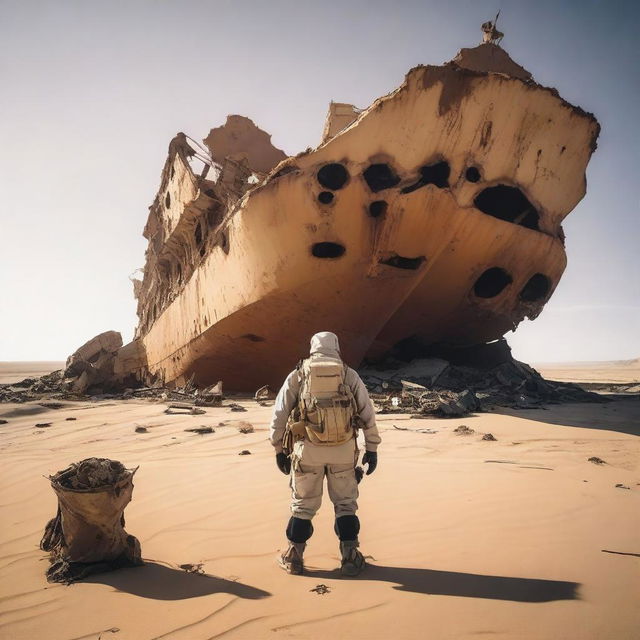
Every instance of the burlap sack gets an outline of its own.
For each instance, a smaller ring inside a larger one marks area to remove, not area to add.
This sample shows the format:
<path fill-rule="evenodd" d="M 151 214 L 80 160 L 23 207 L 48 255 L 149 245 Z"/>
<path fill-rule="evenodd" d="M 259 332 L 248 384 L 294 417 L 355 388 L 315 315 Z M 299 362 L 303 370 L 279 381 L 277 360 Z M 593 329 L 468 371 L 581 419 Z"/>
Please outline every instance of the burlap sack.
<path fill-rule="evenodd" d="M 58 497 L 58 513 L 47 525 L 40 546 L 44 550 L 50 552 L 52 564 L 47 573 L 48 581 L 67 582 L 80 579 L 90 574 L 126 566 L 142 565 L 140 545 L 135 537 L 127 534 L 124 528 L 124 509 L 131 499 L 133 488 L 132 480 L 137 469 L 126 469 L 120 462 L 96 458 L 90 458 L 74 464 L 50 477 L 51 484 Z"/>

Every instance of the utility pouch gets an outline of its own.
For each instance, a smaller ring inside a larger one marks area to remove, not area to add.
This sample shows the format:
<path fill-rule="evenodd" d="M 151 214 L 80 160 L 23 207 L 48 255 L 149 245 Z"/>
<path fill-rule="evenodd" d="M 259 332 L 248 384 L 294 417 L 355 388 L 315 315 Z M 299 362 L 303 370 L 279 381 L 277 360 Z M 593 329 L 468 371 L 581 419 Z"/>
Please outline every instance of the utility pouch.
<path fill-rule="evenodd" d="M 289 421 L 285 429 L 282 442 L 283 452 L 289 457 L 293 451 L 293 447 L 296 441 L 303 439 L 306 432 L 305 428 L 307 423 L 304 421 Z"/>
<path fill-rule="evenodd" d="M 293 422 L 290 426 L 290 430 L 292 434 L 294 442 L 298 440 L 303 438 L 305 434 L 305 428 L 307 423 L 304 421 Z"/>

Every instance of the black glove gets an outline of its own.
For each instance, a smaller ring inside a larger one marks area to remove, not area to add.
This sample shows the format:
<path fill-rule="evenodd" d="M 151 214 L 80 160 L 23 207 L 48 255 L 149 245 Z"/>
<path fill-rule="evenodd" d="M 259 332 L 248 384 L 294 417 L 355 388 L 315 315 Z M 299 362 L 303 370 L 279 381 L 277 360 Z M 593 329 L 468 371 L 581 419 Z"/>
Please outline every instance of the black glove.
<path fill-rule="evenodd" d="M 279 469 L 284 475 L 289 475 L 291 468 L 291 461 L 289 457 L 283 452 L 276 453 L 276 462 Z"/>
<path fill-rule="evenodd" d="M 358 485 L 361 481 L 364 475 L 364 470 L 361 466 L 357 466 L 355 469 L 355 474 L 357 483 Z"/>
<path fill-rule="evenodd" d="M 377 452 L 366 451 L 363 457 L 362 462 L 364 464 L 368 464 L 368 468 L 366 474 L 367 475 L 372 474 L 375 470 L 377 466 Z"/>

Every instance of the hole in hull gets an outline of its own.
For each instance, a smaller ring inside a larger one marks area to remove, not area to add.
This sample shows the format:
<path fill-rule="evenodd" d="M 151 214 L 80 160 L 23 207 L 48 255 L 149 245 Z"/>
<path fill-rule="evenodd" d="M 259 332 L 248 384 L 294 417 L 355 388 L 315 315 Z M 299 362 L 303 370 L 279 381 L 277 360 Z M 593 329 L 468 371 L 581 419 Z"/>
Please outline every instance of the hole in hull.
<path fill-rule="evenodd" d="M 475 198 L 474 205 L 482 212 L 497 218 L 539 231 L 539 214 L 519 188 L 503 185 L 497 185 L 485 189 Z"/>
<path fill-rule="evenodd" d="M 476 184 L 481 178 L 480 172 L 478 168 L 474 166 L 467 168 L 465 175 L 466 180 Z"/>
<path fill-rule="evenodd" d="M 320 184 L 327 189 L 334 190 L 339 190 L 345 185 L 349 177 L 348 171 L 342 164 L 336 163 L 330 163 L 320 168 L 317 174 L 317 179 Z"/>
<path fill-rule="evenodd" d="M 420 177 L 417 182 L 402 189 L 402 193 L 410 193 L 424 186 L 431 184 L 439 188 L 445 188 L 449 186 L 448 180 L 450 172 L 450 166 L 445 160 L 431 165 L 423 166 L 420 170 Z"/>
<path fill-rule="evenodd" d="M 393 169 L 388 164 L 372 164 L 363 172 L 363 176 L 372 192 L 377 192 L 396 186 L 400 181 L 400 179 Z"/>
<path fill-rule="evenodd" d="M 346 249 L 344 246 L 337 243 L 329 242 L 320 242 L 313 245 L 311 251 L 313 256 L 319 258 L 336 258 L 340 257 L 345 253 Z"/>
<path fill-rule="evenodd" d="M 497 267 L 493 267 L 483 272 L 474 284 L 474 292 L 476 296 L 483 298 L 493 298 L 502 292 L 512 281 L 512 277 L 504 269 Z"/>
<path fill-rule="evenodd" d="M 197 245 L 199 246 L 202 242 L 202 230 L 200 222 L 198 222 L 195 228 L 194 233 L 194 237 Z"/>
<path fill-rule="evenodd" d="M 333 201 L 334 197 L 334 194 L 328 191 L 322 191 L 318 196 L 318 200 L 323 204 L 329 204 Z"/>
<path fill-rule="evenodd" d="M 249 333 L 241 336 L 241 338 L 247 339 L 248 340 L 252 342 L 261 342 L 265 341 L 265 338 L 261 336 L 256 335 L 256 334 Z"/>
<path fill-rule="evenodd" d="M 416 270 L 425 262 L 425 257 L 421 256 L 413 258 L 404 257 L 399 255 L 395 255 L 380 261 L 380 263 L 397 268 L 407 270 Z"/>
<path fill-rule="evenodd" d="M 369 215 L 374 218 L 380 217 L 386 213 L 388 205 L 386 201 L 382 200 L 372 202 L 369 206 Z"/>
<path fill-rule="evenodd" d="M 167 209 L 169 209 L 171 204 L 171 200 L 169 192 L 167 192 L 165 199 L 165 205 Z"/>
<path fill-rule="evenodd" d="M 543 299 L 547 296 L 551 286 L 550 278 L 538 272 L 529 279 L 519 294 L 520 300 L 527 302 L 535 302 Z"/>

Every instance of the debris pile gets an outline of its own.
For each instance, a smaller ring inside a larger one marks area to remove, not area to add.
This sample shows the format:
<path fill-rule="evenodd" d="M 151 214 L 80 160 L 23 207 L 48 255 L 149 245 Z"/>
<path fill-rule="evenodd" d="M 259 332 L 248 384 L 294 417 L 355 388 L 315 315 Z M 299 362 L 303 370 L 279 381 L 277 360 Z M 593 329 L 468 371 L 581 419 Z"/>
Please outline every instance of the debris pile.
<path fill-rule="evenodd" d="M 400 412 L 447 417 L 460 417 L 475 411 L 489 411 L 497 407 L 508 407 L 522 409 L 538 408 L 550 403 L 573 402 L 603 402 L 604 398 L 575 384 L 547 381 L 533 368 L 512 358 L 504 340 L 497 342 L 494 351 L 502 354 L 500 358 L 492 358 L 488 353 L 485 361 L 489 366 L 482 366 L 482 362 L 470 360 L 466 363 L 448 361 L 441 358 L 420 358 L 407 363 L 389 359 L 375 367 L 371 365 L 360 370 L 360 374 L 372 397 L 379 413 L 396 413 Z"/>
<path fill-rule="evenodd" d="M 59 486 L 66 489 L 81 490 L 89 490 L 117 484 L 122 478 L 130 474 L 121 462 L 108 459 L 96 458 L 88 458 L 78 463 L 74 463 L 64 470 L 60 471 L 51 479 L 56 481 Z"/>
<path fill-rule="evenodd" d="M 58 508 L 56 516 L 47 523 L 39 548 L 50 553 L 50 566 L 47 572 L 47 581 L 70 583 L 96 573 L 143 564 L 139 541 L 124 530 L 124 509 L 131 499 L 133 488 L 133 477 L 137 469 L 128 469 L 118 461 L 100 458 L 89 458 L 76 463 L 50 477 L 51 485 L 58 497 Z"/>
<path fill-rule="evenodd" d="M 107 331 L 96 336 L 84 344 L 67 359 L 66 368 L 63 374 L 68 390 L 79 394 L 83 394 L 96 387 L 107 388 L 114 383 L 114 364 L 118 350 L 123 346 L 121 333 L 114 331 Z"/>
<path fill-rule="evenodd" d="M 103 363 L 109 362 L 105 351 L 101 349 L 98 353 L 96 363 L 102 361 L 103 365 L 97 366 L 77 356 L 84 346 L 66 361 L 72 363 L 64 370 L 59 370 L 38 378 L 27 378 L 22 381 L 0 385 L 0 403 L 5 402 L 22 403 L 41 399 L 68 400 L 76 400 L 89 397 L 96 400 L 117 399 L 147 399 L 188 403 L 190 407 L 210 407 L 221 406 L 224 398 L 222 381 L 203 389 L 198 389 L 191 380 L 181 387 L 168 388 L 160 384 L 156 386 L 128 386 L 123 382 L 117 382 L 112 374 L 108 374 L 109 366 Z M 64 405 L 51 406 L 55 403 L 41 403 L 49 408 L 60 408 Z M 86 384 L 89 379 L 94 381 L 90 384 Z M 201 409 L 194 413 L 204 413 Z"/>
<path fill-rule="evenodd" d="M 107 331 L 96 336 L 83 345 L 67 358 L 65 369 L 53 372 L 39 378 L 27 378 L 19 382 L 0 385 L 0 402 L 22 402 L 47 397 L 57 399 L 71 399 L 83 396 L 122 390 L 122 385 L 116 381 L 114 374 L 114 365 L 118 351 L 122 346 L 122 335 L 115 331 Z"/>
<path fill-rule="evenodd" d="M 63 384 L 63 378 L 62 371 L 55 371 L 39 378 L 27 378 L 18 382 L 6 384 L 0 384 L 0 402 L 10 402 L 21 403 L 32 400 L 37 400 L 44 397 L 59 399 L 68 399 L 77 398 L 78 395 L 68 391 Z"/>

